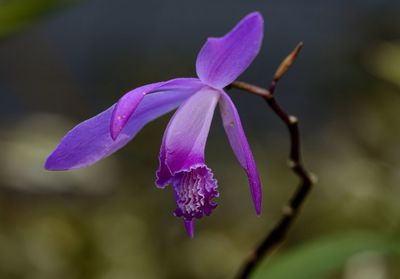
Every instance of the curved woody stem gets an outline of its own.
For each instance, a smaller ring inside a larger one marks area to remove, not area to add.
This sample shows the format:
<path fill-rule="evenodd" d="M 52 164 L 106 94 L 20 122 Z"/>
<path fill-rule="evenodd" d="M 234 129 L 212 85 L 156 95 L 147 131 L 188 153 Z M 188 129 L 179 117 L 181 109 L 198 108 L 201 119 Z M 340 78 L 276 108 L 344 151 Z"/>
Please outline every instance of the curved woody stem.
<path fill-rule="evenodd" d="M 249 278 L 254 269 L 260 262 L 264 258 L 278 245 L 284 241 L 287 233 L 296 217 L 299 213 L 301 206 L 307 197 L 313 185 L 316 181 L 315 176 L 308 172 L 304 166 L 301 157 L 300 137 L 299 133 L 298 120 L 295 116 L 288 114 L 279 104 L 276 100 L 274 95 L 276 86 L 278 82 L 287 71 L 296 58 L 304 44 L 300 42 L 296 47 L 281 63 L 276 72 L 268 89 L 240 81 L 234 81 L 228 88 L 236 88 L 262 97 L 273 111 L 287 127 L 290 138 L 290 145 L 289 166 L 300 179 L 300 183 L 296 190 L 282 211 L 282 215 L 279 221 L 261 242 L 251 255 L 245 262 L 242 269 L 236 278 L 242 279 Z"/>

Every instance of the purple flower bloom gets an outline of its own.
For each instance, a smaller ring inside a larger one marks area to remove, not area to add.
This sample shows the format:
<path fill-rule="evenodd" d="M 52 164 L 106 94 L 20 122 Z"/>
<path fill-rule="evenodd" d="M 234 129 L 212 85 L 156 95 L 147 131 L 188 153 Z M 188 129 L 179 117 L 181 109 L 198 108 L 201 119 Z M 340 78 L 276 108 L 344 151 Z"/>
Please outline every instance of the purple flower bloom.
<path fill-rule="evenodd" d="M 158 117 L 178 107 L 167 127 L 163 138 L 160 152 L 156 183 L 158 187 L 163 188 L 167 185 L 172 185 L 176 197 L 177 208 L 173 213 L 178 217 L 182 217 L 189 236 L 194 237 L 194 220 L 206 215 L 210 215 L 217 205 L 213 199 L 219 196 L 217 182 L 210 168 L 206 165 L 204 151 L 207 138 L 216 105 L 219 104 L 224 127 L 235 155 L 247 174 L 252 197 L 257 215 L 261 212 L 261 186 L 258 172 L 237 111 L 229 96 L 222 89 L 231 83 L 248 67 L 260 50 L 263 34 L 263 18 L 257 11 L 246 16 L 231 31 L 221 38 L 209 38 L 199 53 L 196 63 L 197 78 L 180 78 L 142 86 L 127 93 L 113 106 L 96 116 L 78 125 L 67 134 L 46 161 L 45 166 L 46 170 L 65 170 L 81 168 L 91 165 L 120 149 L 132 139 L 144 125 Z"/>

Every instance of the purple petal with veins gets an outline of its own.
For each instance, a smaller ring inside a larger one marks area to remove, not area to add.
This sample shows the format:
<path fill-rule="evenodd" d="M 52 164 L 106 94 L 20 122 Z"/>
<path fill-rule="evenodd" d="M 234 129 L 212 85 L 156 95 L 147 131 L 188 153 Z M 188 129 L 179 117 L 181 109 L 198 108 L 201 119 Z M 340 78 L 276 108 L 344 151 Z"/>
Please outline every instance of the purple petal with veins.
<path fill-rule="evenodd" d="M 205 146 L 213 116 L 216 105 L 218 103 L 220 92 L 214 89 L 205 87 L 192 96 L 183 104 L 179 108 L 175 113 L 168 126 L 165 132 L 165 145 L 166 157 L 165 162 L 172 175 L 180 171 L 189 169 L 194 165 L 205 163 L 204 156 Z"/>
<path fill-rule="evenodd" d="M 114 105 L 105 111 L 96 116 L 81 123 L 68 132 L 54 151 L 50 154 L 45 163 L 46 170 L 65 170 L 76 169 L 88 166 L 110 155 L 118 150 L 128 143 L 147 123 L 169 112 L 177 107 L 185 100 L 193 94 L 194 90 L 183 90 L 179 92 L 165 92 L 147 95 L 138 107 L 136 111 L 123 130 L 116 141 L 111 138 L 109 129 Z"/>
<path fill-rule="evenodd" d="M 263 35 L 263 19 L 260 13 L 255 12 L 248 15 L 237 24 L 231 31 L 221 38 L 209 38 L 198 54 L 196 65 L 197 76 L 206 84 L 215 88 L 220 89 L 228 85 L 232 82 L 247 68 L 257 55 L 261 46 Z"/>

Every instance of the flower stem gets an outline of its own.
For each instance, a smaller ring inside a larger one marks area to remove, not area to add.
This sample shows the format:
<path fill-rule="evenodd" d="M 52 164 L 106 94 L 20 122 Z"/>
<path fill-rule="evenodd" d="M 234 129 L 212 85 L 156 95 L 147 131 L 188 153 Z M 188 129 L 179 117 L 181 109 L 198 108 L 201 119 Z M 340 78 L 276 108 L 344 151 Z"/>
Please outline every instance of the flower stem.
<path fill-rule="evenodd" d="M 304 44 L 299 43 L 296 47 L 281 63 L 276 72 L 268 89 L 244 82 L 240 81 L 234 81 L 229 88 L 236 88 L 256 95 L 262 97 L 273 111 L 287 127 L 290 138 L 290 145 L 289 166 L 299 178 L 300 182 L 296 190 L 282 211 L 280 219 L 271 231 L 269 232 L 244 263 L 243 268 L 236 278 L 243 279 L 248 278 L 254 270 L 256 266 L 280 244 L 284 241 L 288 231 L 299 212 L 302 205 L 310 192 L 312 185 L 316 183 L 316 177 L 307 171 L 303 164 L 301 157 L 300 135 L 297 117 L 289 114 L 282 108 L 276 100 L 274 94 L 277 83 L 290 67 L 296 58 Z"/>

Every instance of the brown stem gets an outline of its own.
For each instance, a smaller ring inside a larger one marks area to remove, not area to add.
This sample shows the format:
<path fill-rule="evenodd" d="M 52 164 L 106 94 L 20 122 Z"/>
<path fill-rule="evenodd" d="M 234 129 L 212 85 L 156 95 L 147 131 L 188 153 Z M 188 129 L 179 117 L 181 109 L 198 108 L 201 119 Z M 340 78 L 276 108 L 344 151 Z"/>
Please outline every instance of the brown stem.
<path fill-rule="evenodd" d="M 301 206 L 310 192 L 312 186 L 315 182 L 314 176 L 306 170 L 302 162 L 301 156 L 300 137 L 298 123 L 298 118 L 289 114 L 279 105 L 274 96 L 275 88 L 277 83 L 290 67 L 296 58 L 303 45 L 300 42 L 293 51 L 286 57 L 278 68 L 268 89 L 240 81 L 233 82 L 229 87 L 240 89 L 262 97 L 273 111 L 287 127 L 290 138 L 290 147 L 289 164 L 294 173 L 299 177 L 300 181 L 299 185 L 287 204 L 283 209 L 281 218 L 272 230 L 268 233 L 244 264 L 243 268 L 236 278 L 242 279 L 248 278 L 260 261 L 264 258 L 278 245 L 284 241 L 285 237 L 295 218 L 299 213 Z"/>

